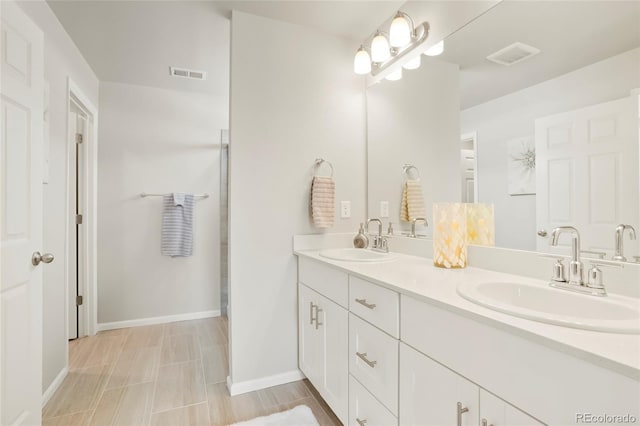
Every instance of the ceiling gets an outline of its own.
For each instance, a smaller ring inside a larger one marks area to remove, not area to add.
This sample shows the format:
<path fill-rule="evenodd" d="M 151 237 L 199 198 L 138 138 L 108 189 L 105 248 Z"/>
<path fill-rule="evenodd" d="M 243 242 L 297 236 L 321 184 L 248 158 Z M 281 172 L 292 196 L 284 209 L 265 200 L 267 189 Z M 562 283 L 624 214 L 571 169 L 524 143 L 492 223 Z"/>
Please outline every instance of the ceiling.
<path fill-rule="evenodd" d="M 389 18 L 405 0 L 373 1 L 241 1 L 191 1 L 187 0 L 169 1 L 88 1 L 47 0 L 50 6 L 100 80 L 180 90 L 204 92 L 222 96 L 228 96 L 229 72 L 230 18 L 232 9 L 315 28 L 323 32 L 354 40 L 354 47 L 374 30 L 377 24 Z M 169 76 L 169 66 L 174 66 L 205 71 L 208 77 L 204 82 L 177 78 Z"/>
<path fill-rule="evenodd" d="M 445 42 L 445 53 L 436 59 L 460 64 L 461 76 L 461 108 L 464 109 L 533 85 L 640 46 L 640 1 L 504 1 L 488 12 L 447 38 Z M 522 42 L 542 50 L 539 54 L 527 60 L 507 67 L 488 61 L 485 57 L 515 42 Z"/>

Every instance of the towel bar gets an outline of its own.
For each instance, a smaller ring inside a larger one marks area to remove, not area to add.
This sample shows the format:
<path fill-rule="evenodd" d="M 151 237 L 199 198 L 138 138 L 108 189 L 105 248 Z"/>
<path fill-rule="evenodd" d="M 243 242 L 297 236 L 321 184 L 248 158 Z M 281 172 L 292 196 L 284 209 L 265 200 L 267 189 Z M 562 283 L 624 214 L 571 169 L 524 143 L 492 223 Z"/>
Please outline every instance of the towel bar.
<path fill-rule="evenodd" d="M 329 166 L 331 170 L 331 174 L 330 177 L 333 177 L 334 171 L 333 165 L 328 161 L 323 159 L 324 158 L 317 158 L 316 160 L 315 158 L 314 166 L 316 167 L 316 171 L 323 163 L 325 163 Z"/>
<path fill-rule="evenodd" d="M 420 179 L 420 174 L 419 169 L 415 166 L 411 164 L 404 164 L 403 167 L 403 174 L 407 175 L 405 176 L 407 177 L 411 177 L 409 176 L 409 172 L 411 169 L 415 170 L 418 179 Z"/>
<path fill-rule="evenodd" d="M 140 194 L 141 199 L 142 198 L 147 197 L 161 197 L 167 195 L 171 195 L 171 193 L 162 194 L 154 193 L 146 193 L 144 192 Z M 204 194 L 193 194 L 194 197 L 201 198 L 208 198 L 210 194 L 206 193 L 202 193 Z"/>

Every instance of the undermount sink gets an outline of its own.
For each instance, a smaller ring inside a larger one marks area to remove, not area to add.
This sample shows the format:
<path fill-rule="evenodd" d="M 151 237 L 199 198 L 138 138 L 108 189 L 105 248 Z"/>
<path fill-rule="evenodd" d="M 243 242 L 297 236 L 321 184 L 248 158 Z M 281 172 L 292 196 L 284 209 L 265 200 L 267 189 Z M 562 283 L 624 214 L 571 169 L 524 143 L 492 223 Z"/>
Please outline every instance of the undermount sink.
<path fill-rule="evenodd" d="M 634 334 L 640 334 L 640 303 L 635 299 L 613 295 L 605 297 L 597 297 L 556 289 L 549 287 L 507 282 L 487 282 L 478 284 L 466 283 L 460 284 L 457 289 L 459 295 L 472 302 L 500 312 L 519 317 L 568 327 L 607 332 Z"/>
<path fill-rule="evenodd" d="M 333 260 L 357 262 L 380 262 L 393 260 L 396 256 L 391 253 L 386 253 L 378 252 L 366 249 L 348 248 L 341 248 L 339 249 L 328 249 L 322 251 L 318 254 L 322 257 Z"/>

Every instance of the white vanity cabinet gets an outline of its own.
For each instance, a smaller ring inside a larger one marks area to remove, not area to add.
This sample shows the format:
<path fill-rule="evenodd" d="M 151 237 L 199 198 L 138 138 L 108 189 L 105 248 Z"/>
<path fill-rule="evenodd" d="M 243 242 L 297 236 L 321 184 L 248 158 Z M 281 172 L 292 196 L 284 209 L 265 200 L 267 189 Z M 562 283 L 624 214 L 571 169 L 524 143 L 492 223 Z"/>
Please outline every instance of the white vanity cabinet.
<path fill-rule="evenodd" d="M 299 367 L 343 423 L 356 426 L 399 425 L 531 426 L 544 424 L 563 425 L 578 424 L 577 415 L 583 413 L 640 416 L 640 381 L 537 341 L 536 336 L 486 320 L 462 308 L 409 294 L 391 284 L 380 285 L 366 279 L 360 268 L 357 273 L 305 256 L 299 257 Z"/>
<path fill-rule="evenodd" d="M 400 408 L 399 423 L 404 426 L 415 425 L 440 425 L 477 426 L 479 418 L 479 387 L 405 344 L 400 343 L 400 399 L 399 404 Z"/>
<path fill-rule="evenodd" d="M 299 314 L 299 367 L 318 391 L 340 420 L 345 424 L 348 412 L 348 311 L 344 308 L 313 290 L 303 284 L 299 284 L 298 310 Z"/>

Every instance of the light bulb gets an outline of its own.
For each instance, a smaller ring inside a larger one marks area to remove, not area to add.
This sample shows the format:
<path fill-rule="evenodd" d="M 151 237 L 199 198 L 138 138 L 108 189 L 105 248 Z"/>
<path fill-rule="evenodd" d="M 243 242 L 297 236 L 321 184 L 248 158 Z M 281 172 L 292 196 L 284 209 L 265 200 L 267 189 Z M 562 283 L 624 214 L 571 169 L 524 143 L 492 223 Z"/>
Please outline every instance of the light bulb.
<path fill-rule="evenodd" d="M 356 74 L 363 75 L 367 74 L 371 72 L 371 59 L 369 54 L 362 45 L 358 50 L 355 56 L 354 61 L 354 71 Z"/>
<path fill-rule="evenodd" d="M 392 47 L 403 47 L 411 42 L 411 30 L 408 22 L 401 12 L 398 12 L 392 22 L 390 27 L 389 34 L 389 42 Z"/>
<path fill-rule="evenodd" d="M 392 81 L 396 81 L 401 79 L 402 77 L 402 68 L 398 68 L 398 69 L 392 72 L 385 77 L 386 79 L 387 80 Z"/>
<path fill-rule="evenodd" d="M 444 49 L 444 42 L 442 39 L 441 41 L 430 47 L 425 53 L 425 55 L 430 56 L 437 56 L 443 53 Z"/>
<path fill-rule="evenodd" d="M 383 62 L 390 58 L 390 49 L 389 44 L 385 36 L 379 32 L 377 32 L 371 43 L 371 57 L 374 62 Z"/>
<path fill-rule="evenodd" d="M 408 70 L 413 70 L 419 68 L 421 64 L 421 60 L 420 55 L 419 55 L 414 58 L 404 64 L 403 63 L 403 68 L 407 69 Z"/>

